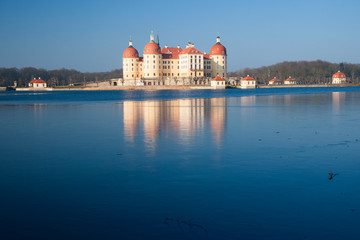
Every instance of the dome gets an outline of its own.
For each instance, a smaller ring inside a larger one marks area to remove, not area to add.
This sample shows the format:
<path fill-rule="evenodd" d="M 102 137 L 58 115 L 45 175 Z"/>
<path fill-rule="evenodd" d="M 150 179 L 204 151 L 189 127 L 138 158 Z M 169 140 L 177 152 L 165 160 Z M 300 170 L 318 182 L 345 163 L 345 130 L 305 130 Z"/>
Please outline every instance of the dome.
<path fill-rule="evenodd" d="M 151 43 L 146 44 L 144 48 L 144 54 L 161 54 L 161 50 L 158 44 L 154 42 L 149 42 Z"/>
<path fill-rule="evenodd" d="M 130 46 L 123 52 L 123 58 L 138 58 L 139 56 L 138 52 L 134 47 Z"/>
<path fill-rule="evenodd" d="M 345 74 L 339 71 L 333 75 L 332 78 L 346 78 Z"/>
<path fill-rule="evenodd" d="M 211 48 L 210 53 L 212 55 L 227 55 L 226 53 L 226 49 L 222 44 L 218 42 L 219 43 L 217 43 Z"/>

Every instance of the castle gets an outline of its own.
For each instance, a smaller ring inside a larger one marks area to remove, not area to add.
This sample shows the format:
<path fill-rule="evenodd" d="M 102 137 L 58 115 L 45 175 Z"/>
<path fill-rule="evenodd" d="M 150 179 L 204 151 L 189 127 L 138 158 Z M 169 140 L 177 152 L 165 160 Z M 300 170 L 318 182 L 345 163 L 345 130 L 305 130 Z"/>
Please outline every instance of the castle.
<path fill-rule="evenodd" d="M 159 42 L 155 42 L 153 32 L 150 36 L 150 41 L 144 48 L 143 57 L 140 57 L 138 51 L 134 48 L 132 40 L 129 41 L 129 46 L 123 53 L 123 76 L 122 85 L 134 86 L 137 85 L 171 85 L 204 84 L 209 83 L 209 80 L 217 76 L 227 78 L 227 55 L 226 48 L 221 44 L 219 35 L 217 36 L 216 43 L 211 49 L 209 54 L 204 53 L 195 48 L 194 44 L 189 42 L 183 50 L 180 46 L 174 47 L 170 47 L 166 46 L 160 49 Z"/>

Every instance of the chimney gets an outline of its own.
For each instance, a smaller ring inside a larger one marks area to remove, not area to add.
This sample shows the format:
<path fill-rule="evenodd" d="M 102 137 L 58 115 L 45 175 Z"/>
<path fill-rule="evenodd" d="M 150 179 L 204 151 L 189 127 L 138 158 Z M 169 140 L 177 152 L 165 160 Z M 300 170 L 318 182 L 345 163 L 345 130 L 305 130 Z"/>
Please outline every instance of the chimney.
<path fill-rule="evenodd" d="M 167 44 L 166 46 L 165 44 L 165 48 L 168 48 Z"/>
<path fill-rule="evenodd" d="M 180 45 L 177 45 L 177 48 L 180 48 Z"/>

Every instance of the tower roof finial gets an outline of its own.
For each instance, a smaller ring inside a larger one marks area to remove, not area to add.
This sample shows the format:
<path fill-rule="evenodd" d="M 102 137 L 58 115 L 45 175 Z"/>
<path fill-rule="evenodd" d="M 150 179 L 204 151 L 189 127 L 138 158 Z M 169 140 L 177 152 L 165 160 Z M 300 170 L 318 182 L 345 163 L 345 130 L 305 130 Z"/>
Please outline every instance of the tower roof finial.
<path fill-rule="evenodd" d="M 129 43 L 129 47 L 133 46 L 131 34 L 130 36 Z"/>
<path fill-rule="evenodd" d="M 219 43 L 220 43 L 220 39 L 219 32 L 217 38 L 216 42 Z"/>
<path fill-rule="evenodd" d="M 153 31 L 152 29 L 150 37 L 150 42 L 156 42 L 154 40 L 154 36 Z"/>

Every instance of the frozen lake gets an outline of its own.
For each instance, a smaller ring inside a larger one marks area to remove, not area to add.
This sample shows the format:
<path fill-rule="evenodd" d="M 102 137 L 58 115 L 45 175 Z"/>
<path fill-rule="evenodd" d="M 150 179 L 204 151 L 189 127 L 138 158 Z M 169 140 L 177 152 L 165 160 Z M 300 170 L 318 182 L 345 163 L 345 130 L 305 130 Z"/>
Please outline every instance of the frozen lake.
<path fill-rule="evenodd" d="M 0 93 L 0 191 L 0 239 L 358 239 L 360 235 L 360 88 L 325 88 L 321 89 L 272 89 L 208 91 L 53 92 L 45 93 Z"/>

